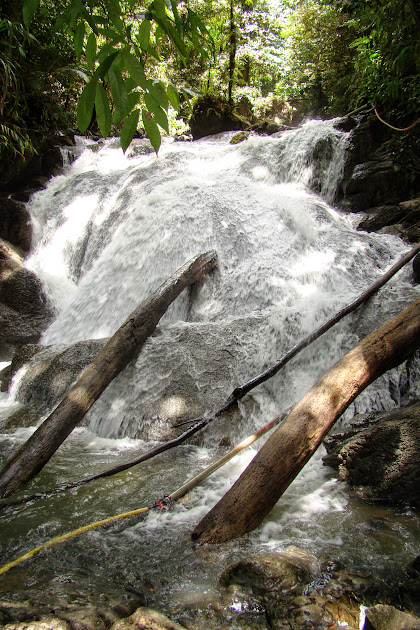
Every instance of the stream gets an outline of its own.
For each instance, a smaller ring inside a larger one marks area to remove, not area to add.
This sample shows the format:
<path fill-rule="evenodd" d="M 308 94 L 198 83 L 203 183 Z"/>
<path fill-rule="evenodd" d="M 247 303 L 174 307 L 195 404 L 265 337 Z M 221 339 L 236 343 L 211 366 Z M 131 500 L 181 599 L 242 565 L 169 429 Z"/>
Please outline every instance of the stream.
<path fill-rule="evenodd" d="M 173 303 L 137 359 L 116 378 L 41 473 L 18 496 L 26 495 L 86 476 L 126 460 L 166 439 L 173 423 L 205 414 L 223 402 L 232 390 L 263 371 L 300 340 L 364 291 L 409 248 L 393 235 L 357 232 L 352 218 L 333 207 L 349 135 L 334 126 L 335 121 L 309 121 L 299 128 L 269 137 L 251 136 L 241 144 L 230 144 L 231 132 L 190 143 L 165 140 L 157 158 L 147 140 L 135 140 L 124 156 L 116 139 L 96 142 L 80 137 L 63 174 L 54 178 L 28 202 L 34 225 L 34 248 L 26 263 L 42 280 L 57 315 L 41 339 L 41 344 L 59 346 L 111 336 L 135 307 L 187 261 L 205 251 L 216 250 L 219 268 Z M 194 546 L 189 532 L 233 483 L 267 437 L 263 438 L 197 487 L 171 509 L 91 531 L 49 549 L 0 576 L 0 595 L 35 588 L 49 594 L 65 585 L 83 583 L 99 601 L 109 586 L 131 595 L 138 593 L 164 613 L 194 605 L 218 592 L 218 578 L 228 562 L 257 553 L 280 550 L 293 543 L 328 562 L 336 562 L 392 590 L 408 562 L 418 555 L 420 518 L 407 507 L 393 508 L 365 504 L 352 495 L 331 469 L 322 465 L 323 447 L 318 450 L 258 529 L 241 539 L 214 548 Z M 279 373 L 240 402 L 236 412 L 214 422 L 192 441 L 122 473 L 47 499 L 0 510 L 0 566 L 53 537 L 108 516 L 146 506 L 175 489 L 301 397 L 328 368 L 363 337 L 402 310 L 419 295 L 408 265 L 368 302 L 303 351 Z M 404 364 L 379 378 L 359 396 L 339 421 L 340 428 L 357 413 L 395 408 L 420 395 L 418 372 L 407 386 Z M 0 397 L 0 460 L 3 464 L 36 427 L 1 430 L 9 413 L 19 408 L 19 390 L 25 383 L 25 367 L 16 376 L 10 392 Z"/>

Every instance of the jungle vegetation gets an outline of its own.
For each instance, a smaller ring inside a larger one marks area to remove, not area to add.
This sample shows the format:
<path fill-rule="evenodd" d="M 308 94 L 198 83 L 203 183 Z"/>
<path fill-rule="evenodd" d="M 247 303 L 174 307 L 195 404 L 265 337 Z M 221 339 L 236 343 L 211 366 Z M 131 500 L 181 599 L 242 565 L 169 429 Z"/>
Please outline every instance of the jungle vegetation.
<path fill-rule="evenodd" d="M 144 128 L 157 152 L 163 133 L 172 133 L 181 127 L 197 95 L 209 93 L 224 97 L 234 108 L 246 99 L 258 117 L 281 111 L 284 106 L 320 116 L 342 115 L 366 103 L 375 103 L 392 116 L 409 119 L 418 114 L 418 96 L 420 92 L 420 12 L 414 0 L 276 0 L 157 0 L 144 3 L 138 0 L 3 0 L 0 10 L 0 160 L 30 154 L 36 147 L 36 139 L 59 129 L 73 128 L 84 134 L 94 127 L 104 136 L 119 134 L 123 150 L 128 147 L 139 126 Z"/>

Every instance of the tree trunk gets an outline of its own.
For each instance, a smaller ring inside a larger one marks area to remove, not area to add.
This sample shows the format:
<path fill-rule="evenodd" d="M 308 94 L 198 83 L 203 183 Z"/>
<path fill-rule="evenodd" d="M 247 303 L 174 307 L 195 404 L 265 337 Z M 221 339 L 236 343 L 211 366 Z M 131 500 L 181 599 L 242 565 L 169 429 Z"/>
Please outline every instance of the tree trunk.
<path fill-rule="evenodd" d="M 233 95 L 234 77 L 236 62 L 236 27 L 234 17 L 234 0 L 230 0 L 230 10 L 229 53 L 229 64 L 228 71 L 229 75 L 228 84 L 228 101 L 231 106 L 233 103 Z"/>
<path fill-rule="evenodd" d="M 192 533 L 192 537 L 202 543 L 220 543 L 240 536 L 258 526 L 310 458 L 334 423 L 363 389 L 379 376 L 402 362 L 420 346 L 420 297 L 404 311 L 367 337 L 337 362 L 312 388 L 294 408 L 284 422 L 267 441 L 230 490 L 202 520 Z"/>
<path fill-rule="evenodd" d="M 105 346 L 96 358 L 87 368 L 63 400 L 8 463 L 0 473 L 0 496 L 10 496 L 39 472 L 70 433 L 77 426 L 94 403 L 107 386 L 140 351 L 144 343 L 154 330 L 168 307 L 182 291 L 186 287 L 199 280 L 216 266 L 216 253 L 208 252 L 183 266 L 154 293 L 135 309 Z"/>

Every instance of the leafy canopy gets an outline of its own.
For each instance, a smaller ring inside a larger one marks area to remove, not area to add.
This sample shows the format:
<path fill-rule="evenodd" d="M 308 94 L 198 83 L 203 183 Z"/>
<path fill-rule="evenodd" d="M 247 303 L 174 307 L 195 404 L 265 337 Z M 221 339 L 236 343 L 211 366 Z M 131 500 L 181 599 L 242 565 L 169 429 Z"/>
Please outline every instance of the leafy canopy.
<path fill-rule="evenodd" d="M 212 52 L 212 42 L 206 27 L 196 13 L 184 5 L 180 11 L 177 0 L 154 0 L 143 10 L 139 12 L 137 0 L 108 0 L 107 4 L 99 0 L 67 0 L 54 26 L 55 31 L 71 31 L 75 53 L 79 61 L 80 69 L 84 71 L 86 83 L 77 104 L 77 123 L 81 133 L 86 132 L 92 122 L 94 114 L 102 136 L 108 136 L 112 125 L 120 126 L 121 147 L 126 150 L 135 134 L 140 115 L 147 134 L 156 152 L 160 149 L 161 137 L 160 129 L 169 131 L 168 114 L 169 105 L 177 111 L 180 105 L 180 93 L 174 85 L 157 78 L 155 64 L 161 62 L 160 50 L 162 40 L 166 40 L 183 65 L 187 65 L 192 53 L 198 52 L 207 58 Z M 28 32 L 40 6 L 40 0 L 23 0 L 23 19 Z M 191 90 L 181 88 L 181 96 L 191 97 Z"/>

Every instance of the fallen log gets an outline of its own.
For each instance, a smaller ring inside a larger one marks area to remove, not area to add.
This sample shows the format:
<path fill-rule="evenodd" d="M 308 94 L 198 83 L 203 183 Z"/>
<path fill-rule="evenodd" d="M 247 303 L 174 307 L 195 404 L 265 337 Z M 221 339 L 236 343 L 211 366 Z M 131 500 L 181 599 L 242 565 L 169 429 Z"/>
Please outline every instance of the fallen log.
<path fill-rule="evenodd" d="M 194 529 L 191 537 L 201 543 L 221 543 L 240 536 L 256 528 L 262 521 L 316 450 L 331 427 L 360 392 L 383 373 L 401 363 L 420 346 L 420 297 L 405 310 L 364 339 L 354 348 L 340 359 L 311 389 L 294 408 L 279 428 L 275 431 L 232 487 Z"/>
<path fill-rule="evenodd" d="M 105 346 L 95 359 L 86 369 L 62 401 L 0 472 L 0 496 L 9 497 L 39 472 L 71 432 L 80 422 L 107 386 L 139 353 L 146 340 L 155 329 L 159 321 L 169 306 L 186 287 L 199 280 L 207 273 L 215 268 L 217 259 L 215 252 L 207 252 L 182 267 L 134 310 Z"/>
<path fill-rule="evenodd" d="M 41 498 L 45 498 L 70 489 L 78 487 L 99 479 L 108 477 L 119 473 L 146 461 L 164 452 L 180 445 L 229 409 L 253 389 L 273 376 L 300 352 L 326 332 L 347 315 L 364 303 L 383 286 L 405 265 L 420 251 L 420 243 L 406 253 L 384 274 L 354 300 L 299 342 L 282 356 L 277 362 L 260 374 L 241 386 L 235 388 L 222 405 L 207 416 L 190 420 L 175 426 L 181 426 L 187 424 L 192 424 L 192 426 L 174 439 L 158 445 L 132 459 L 85 478 L 53 488 L 42 493 L 34 494 L 12 501 L 5 501 L 0 499 L 0 507 L 8 505 L 15 505 Z"/>

